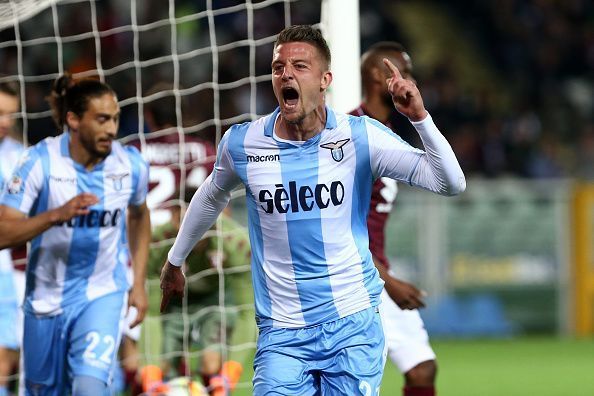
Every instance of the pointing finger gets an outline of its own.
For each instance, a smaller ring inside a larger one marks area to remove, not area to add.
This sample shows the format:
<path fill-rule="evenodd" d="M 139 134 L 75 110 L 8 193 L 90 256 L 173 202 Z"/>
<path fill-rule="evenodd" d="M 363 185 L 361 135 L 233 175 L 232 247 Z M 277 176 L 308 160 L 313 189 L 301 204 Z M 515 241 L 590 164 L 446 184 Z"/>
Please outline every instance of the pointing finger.
<path fill-rule="evenodd" d="M 402 79 L 402 76 L 399 70 L 389 59 L 385 58 L 383 58 L 383 61 L 384 63 L 392 73 L 392 77 L 394 77 L 398 79 Z"/>

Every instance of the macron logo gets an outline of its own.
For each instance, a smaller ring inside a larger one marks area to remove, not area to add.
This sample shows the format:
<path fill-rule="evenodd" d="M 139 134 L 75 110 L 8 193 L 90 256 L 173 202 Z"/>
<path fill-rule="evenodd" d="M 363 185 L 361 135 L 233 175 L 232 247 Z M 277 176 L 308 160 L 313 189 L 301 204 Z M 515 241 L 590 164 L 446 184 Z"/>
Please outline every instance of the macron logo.
<path fill-rule="evenodd" d="M 280 161 L 280 156 L 279 154 L 276 154 L 272 155 L 247 155 L 247 161 L 250 162 L 271 162 Z"/>

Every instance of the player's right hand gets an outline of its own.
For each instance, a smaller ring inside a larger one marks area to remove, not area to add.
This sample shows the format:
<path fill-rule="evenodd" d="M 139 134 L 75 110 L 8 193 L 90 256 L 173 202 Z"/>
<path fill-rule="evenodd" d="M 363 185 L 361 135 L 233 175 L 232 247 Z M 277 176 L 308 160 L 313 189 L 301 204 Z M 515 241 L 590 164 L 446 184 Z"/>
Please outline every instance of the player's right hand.
<path fill-rule="evenodd" d="M 185 285 L 185 276 L 181 268 L 182 267 L 175 266 L 168 261 L 166 261 L 162 269 L 160 279 L 160 285 L 162 292 L 162 298 L 160 308 L 160 312 L 163 313 L 168 305 L 171 297 L 183 298 Z"/>
<path fill-rule="evenodd" d="M 390 77 L 386 79 L 386 84 L 396 110 L 408 118 L 412 121 L 420 121 L 425 118 L 428 114 L 426 110 L 420 93 L 414 81 L 409 79 L 404 79 L 396 66 L 389 60 L 389 59 L 385 58 L 382 60 L 390 72 Z"/>
<path fill-rule="evenodd" d="M 89 207 L 99 202 L 98 197 L 94 194 L 85 192 L 77 195 L 62 206 L 56 209 L 56 222 L 63 222 L 68 221 L 73 218 L 80 215 L 84 215 L 89 213 Z"/>

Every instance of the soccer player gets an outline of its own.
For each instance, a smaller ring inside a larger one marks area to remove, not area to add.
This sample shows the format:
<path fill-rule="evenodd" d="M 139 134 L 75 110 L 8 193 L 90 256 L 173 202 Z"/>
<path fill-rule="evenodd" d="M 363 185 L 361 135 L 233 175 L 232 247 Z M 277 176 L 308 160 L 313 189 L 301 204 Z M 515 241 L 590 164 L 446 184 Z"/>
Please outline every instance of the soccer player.
<path fill-rule="evenodd" d="M 337 113 L 325 105 L 325 93 L 332 81 L 329 49 L 321 33 L 310 26 L 292 26 L 281 31 L 273 47 L 272 84 L 279 106 L 274 112 L 255 121 L 232 126 L 220 142 L 214 171 L 193 197 L 161 275 L 162 308 L 166 307 L 171 297 L 183 294 L 184 278 L 181 266 L 194 245 L 228 203 L 231 190 L 240 184 L 245 184 L 252 255 L 252 270 L 259 335 L 254 363 L 254 395 L 276 394 L 297 395 L 329 394 L 368 395 L 378 393 L 386 356 L 383 329 L 379 313 L 380 297 L 383 285 L 369 251 L 366 221 L 370 203 L 372 182 L 377 178 L 385 176 L 444 195 L 458 194 L 465 189 L 465 178 L 450 146 L 434 124 L 414 83 L 402 78 L 398 70 L 388 59 L 384 62 L 391 72 L 386 82 L 396 108 L 410 119 L 424 142 L 426 151 L 415 149 L 401 140 L 388 128 L 374 119 Z"/>
<path fill-rule="evenodd" d="M 128 304 L 137 308 L 138 314 L 134 325 L 142 322 L 147 306 L 147 298 L 144 286 L 150 236 L 150 217 L 145 201 L 149 168 L 135 148 L 122 146 L 116 140 L 120 111 L 116 95 L 107 84 L 91 79 L 73 81 L 69 75 L 62 75 L 55 81 L 49 100 L 57 127 L 64 132 L 56 137 L 49 137 L 24 152 L 0 200 L 0 248 L 6 248 L 30 241 L 27 270 L 23 348 L 26 394 L 60 395 L 105 395 L 118 345 L 120 317 L 125 313 L 124 300 L 129 287 L 126 277 L 126 266 L 131 255 L 135 274 L 134 283 L 129 293 Z"/>
<path fill-rule="evenodd" d="M 22 335 L 22 315 L 19 309 L 21 303 L 18 292 L 24 285 L 17 284 L 21 278 L 14 270 L 10 249 L 0 250 L 0 396 L 8 396 L 8 379 L 18 366 L 19 351 Z M 1 82 L 0 87 L 0 185 L 3 187 L 8 179 L 23 150 L 21 143 L 11 137 L 15 123 L 14 115 L 19 110 L 19 101 L 18 88 L 10 83 Z"/>
<path fill-rule="evenodd" d="M 188 282 L 187 307 L 189 326 L 189 348 L 192 355 L 199 354 L 199 360 L 194 359 L 181 365 L 181 357 L 175 354 L 183 350 L 185 332 L 183 303 L 178 300 L 168 306 L 165 312 L 167 316 L 161 321 L 163 333 L 163 355 L 162 366 L 164 376 L 168 378 L 199 372 L 203 379 L 204 385 L 211 389 L 221 386 L 220 375 L 227 357 L 242 365 L 246 363 L 239 353 L 233 352 L 227 355 L 225 347 L 231 343 L 242 344 L 255 341 L 255 334 L 253 330 L 253 312 L 243 310 L 239 313 L 233 310 L 235 306 L 254 303 L 249 271 L 241 271 L 224 274 L 224 298 L 225 310 L 221 312 L 220 301 L 219 277 L 216 269 L 237 269 L 250 263 L 250 247 L 248 235 L 245 229 L 226 214 L 221 213 L 220 229 L 211 229 L 209 235 L 197 243 L 187 257 L 186 274 L 189 278 Z M 153 233 L 153 239 L 156 244 L 150 249 L 149 273 L 158 276 L 180 226 L 181 216 L 181 208 L 177 205 L 172 207 L 172 221 L 156 228 Z M 190 202 L 195 190 L 187 187 L 185 197 L 186 204 Z M 224 382 L 231 383 L 239 378 L 227 378 Z"/>
<path fill-rule="evenodd" d="M 435 354 L 430 345 L 427 332 L 417 309 L 424 306 L 422 293 L 411 284 L 394 278 L 389 271 L 389 263 L 384 250 L 384 231 L 393 202 L 396 197 L 397 187 L 396 181 L 388 178 L 378 178 L 373 185 L 370 210 L 367 220 L 370 242 L 370 248 L 376 267 L 385 283 L 382 295 L 382 314 L 384 318 L 384 330 L 389 357 L 404 375 L 405 381 L 403 396 L 433 396 L 435 392 L 435 380 L 437 369 Z M 397 67 L 403 78 L 413 81 L 412 74 L 412 61 L 402 45 L 395 42 L 380 42 L 370 47 L 361 57 L 361 73 L 363 89 L 363 100 L 360 106 L 350 114 L 372 117 L 380 121 L 395 132 L 409 128 L 410 124 L 407 119 L 394 109 L 391 96 L 384 81 L 390 77 L 382 60 L 386 57 Z"/>

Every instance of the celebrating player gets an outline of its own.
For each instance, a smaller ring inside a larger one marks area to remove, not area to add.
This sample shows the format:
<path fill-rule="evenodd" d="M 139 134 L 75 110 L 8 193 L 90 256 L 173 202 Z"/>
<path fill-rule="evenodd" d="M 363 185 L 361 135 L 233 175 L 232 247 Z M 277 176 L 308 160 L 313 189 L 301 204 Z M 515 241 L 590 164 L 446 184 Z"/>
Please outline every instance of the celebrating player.
<path fill-rule="evenodd" d="M 0 396 L 8 396 L 8 378 L 18 366 L 19 351 L 22 335 L 22 314 L 19 308 L 22 299 L 20 291 L 24 286 L 24 278 L 15 272 L 9 249 L 5 249 L 0 252 Z M 23 146 L 9 135 L 13 132 L 15 121 L 14 116 L 19 107 L 18 87 L 8 83 L 0 83 L 0 185 L 4 186 L 9 177 L 23 150 Z"/>
<path fill-rule="evenodd" d="M 115 93 L 108 85 L 91 78 L 75 82 L 67 74 L 56 79 L 49 99 L 58 128 L 64 131 L 60 136 L 45 139 L 24 153 L 2 196 L 0 210 L 0 247 L 4 248 L 31 241 L 27 269 L 23 350 L 26 394 L 60 395 L 105 395 L 119 340 L 119 320 L 124 312 L 124 296 L 129 287 L 126 277 L 126 265 L 131 255 L 135 273 L 134 284 L 129 293 L 128 303 L 138 309 L 136 324 L 142 322 L 147 306 L 147 298 L 144 286 L 150 236 L 150 217 L 145 202 L 147 189 L 148 167 L 134 147 L 124 147 L 114 140 L 117 134 L 120 110 Z"/>
<path fill-rule="evenodd" d="M 384 330 L 389 357 L 404 375 L 405 385 L 403 392 L 404 396 L 432 396 L 436 393 L 434 387 L 437 368 L 434 352 L 429 343 L 429 338 L 417 309 L 424 306 L 421 293 L 417 288 L 410 284 L 394 278 L 389 272 L 389 264 L 384 251 L 384 231 L 391 208 L 397 192 L 397 181 L 387 178 L 378 178 L 373 185 L 370 208 L 367 222 L 369 233 L 371 253 L 380 275 L 385 282 L 382 298 L 382 314 L 384 318 Z M 381 42 L 372 46 L 361 58 L 361 74 L 363 86 L 363 100 L 360 106 L 350 114 L 360 116 L 366 115 L 377 119 L 396 132 L 411 128 L 408 120 L 394 109 L 391 96 L 385 82 L 391 72 L 383 62 L 384 57 L 389 59 L 398 69 L 403 78 L 413 81 L 411 59 L 401 44 L 393 42 Z"/>
<path fill-rule="evenodd" d="M 379 390 L 385 359 L 384 335 L 378 309 L 383 283 L 373 263 L 369 248 L 366 222 L 373 180 L 385 176 L 444 195 L 458 194 L 465 189 L 465 179 L 451 147 L 435 126 L 414 83 L 402 78 L 398 70 L 389 60 L 384 61 L 392 72 L 386 82 L 396 108 L 410 119 L 428 151 L 413 149 L 377 120 L 337 113 L 325 105 L 325 93 L 332 81 L 329 49 L 321 33 L 310 26 L 293 26 L 282 30 L 274 44 L 272 64 L 272 84 L 279 106 L 274 112 L 253 122 L 232 126 L 219 145 L 215 170 L 192 199 L 178 235 L 162 271 L 161 284 L 163 290 L 162 309 L 172 296 L 183 294 L 184 278 L 181 265 L 198 240 L 228 203 L 231 190 L 241 183 L 246 186 L 252 259 L 252 271 L 259 336 L 254 364 L 254 394 L 310 395 L 315 394 L 376 394 Z"/>

